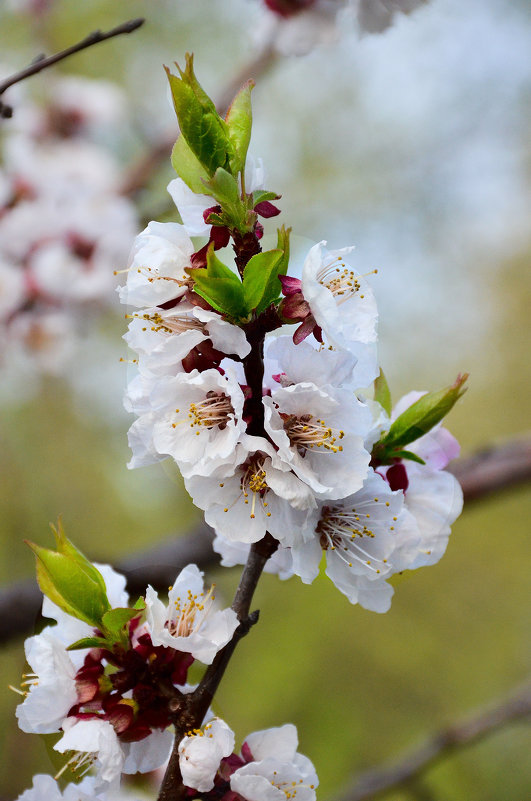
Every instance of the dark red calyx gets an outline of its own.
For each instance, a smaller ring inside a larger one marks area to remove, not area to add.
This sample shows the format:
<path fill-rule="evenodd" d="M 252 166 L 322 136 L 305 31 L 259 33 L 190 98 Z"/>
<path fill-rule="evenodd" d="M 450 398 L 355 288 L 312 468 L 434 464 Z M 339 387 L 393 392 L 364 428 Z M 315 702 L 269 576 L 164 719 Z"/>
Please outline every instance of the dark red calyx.
<path fill-rule="evenodd" d="M 388 469 L 385 477 L 392 491 L 401 490 L 405 493 L 408 488 L 409 482 L 405 466 L 402 462 L 398 462 Z"/>
<path fill-rule="evenodd" d="M 282 286 L 282 294 L 287 297 L 293 295 L 297 293 L 301 293 L 302 288 L 302 284 L 301 280 L 290 276 L 284 275 L 278 276 Z"/>
<path fill-rule="evenodd" d="M 81 236 L 77 232 L 72 232 L 66 235 L 67 244 L 72 254 L 82 260 L 89 261 L 94 253 L 96 243 Z"/>
<path fill-rule="evenodd" d="M 241 753 L 243 760 L 245 760 L 245 763 L 249 763 L 254 761 L 253 755 L 247 742 L 245 741 L 242 746 Z"/>
<path fill-rule="evenodd" d="M 204 210 L 203 215 L 204 222 L 208 224 L 208 219 L 211 214 L 221 214 L 222 210 L 221 206 L 219 205 L 215 205 L 213 206 L 208 208 Z"/>
<path fill-rule="evenodd" d="M 311 314 L 310 306 L 299 291 L 284 298 L 280 306 L 280 313 L 285 320 L 292 322 L 306 320 Z"/>
<path fill-rule="evenodd" d="M 265 4 L 274 12 L 279 15 L 286 18 L 294 15 L 314 5 L 315 0 L 265 0 Z"/>
<path fill-rule="evenodd" d="M 254 210 L 257 214 L 267 219 L 278 215 L 281 213 L 280 209 L 269 201 L 261 201 L 255 205 Z"/>

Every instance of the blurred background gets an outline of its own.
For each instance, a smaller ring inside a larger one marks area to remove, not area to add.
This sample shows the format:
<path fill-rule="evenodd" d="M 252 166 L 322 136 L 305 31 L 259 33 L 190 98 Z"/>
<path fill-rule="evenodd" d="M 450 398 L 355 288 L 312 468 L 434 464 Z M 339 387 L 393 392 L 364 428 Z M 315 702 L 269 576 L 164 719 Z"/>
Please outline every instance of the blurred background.
<path fill-rule="evenodd" d="M 265 161 L 269 187 L 282 195 L 280 221 L 292 226 L 301 250 L 324 238 L 332 248 L 356 244 L 352 264 L 361 272 L 379 268 L 372 282 L 380 308 L 380 357 L 395 399 L 411 389 L 436 389 L 453 381 L 459 371 L 470 371 L 469 390 L 447 421 L 466 454 L 529 429 L 530 361 L 529 357 L 531 160 L 529 103 L 531 96 L 531 8 L 527 0 L 433 0 L 382 33 L 360 36 L 346 24 L 335 42 L 320 45 L 304 56 L 274 57 L 253 92 L 254 124 L 251 151 Z M 216 711 L 230 723 L 240 741 L 251 731 L 291 721 L 299 728 L 300 750 L 313 760 L 321 781 L 320 798 L 332 797 L 355 773 L 399 754 L 431 732 L 504 694 L 528 675 L 531 654 L 529 578 L 531 495 L 523 486 L 471 504 L 454 526 L 447 553 L 437 566 L 412 573 L 398 582 L 391 611 L 382 617 L 353 606 L 323 577 L 307 588 L 296 577 L 285 583 L 265 575 L 256 598 L 262 622 L 237 652 L 217 698 Z M 168 536 L 188 532 L 199 518 L 173 469 L 159 465 L 128 472 L 127 428 L 133 420 L 122 410 L 121 396 L 127 381 L 125 322 L 108 276 L 125 265 L 132 238 L 148 219 L 172 219 L 165 186 L 174 175 L 165 159 L 140 191 L 130 191 L 106 217 L 107 260 L 101 286 L 68 294 L 62 274 L 46 292 L 72 308 L 77 331 L 59 325 L 54 334 L 57 342 L 73 344 L 61 361 L 36 359 L 21 348 L 15 360 L 4 351 L 0 374 L 0 577 L 3 584 L 33 574 L 33 560 L 22 538 L 49 543 L 48 524 L 61 512 L 68 535 L 93 559 L 110 561 Z M 41 141 L 46 104 L 57 105 L 62 75 L 111 81 L 120 91 L 98 83 L 89 101 L 74 88 L 71 103 L 96 109 L 81 134 L 109 160 L 104 185 L 90 188 L 91 201 L 123 187 L 146 152 L 177 133 L 162 68 L 193 50 L 199 80 L 217 98 L 255 56 L 264 19 L 259 0 L 131 0 L 127 3 L 53 1 L 3 3 L 0 8 L 1 76 L 16 71 L 40 53 L 60 50 L 97 28 L 107 29 L 133 16 L 146 16 L 144 28 L 79 54 L 5 95 L 14 105 L 14 118 L 0 122 L 3 182 L 28 171 L 21 193 L 39 174 L 42 196 L 58 185 Z M 393 801 L 415 798 L 442 801 L 519 801 L 529 797 L 531 731 L 521 722 L 442 762 L 414 786 L 387 795 Z M 0 794 L 11 799 L 30 786 L 33 773 L 53 771 L 49 739 L 20 733 L 13 712 L 18 699 L 5 686 L 18 683 L 25 666 L 21 641 L 4 649 L 1 663 Z M 12 229 L 0 218 L 0 255 L 40 223 L 35 215 Z M 212 577 L 229 600 L 237 581 L 237 569 L 213 572 Z M 83 237 L 71 246 L 84 259 Z M 78 224 L 82 229 L 88 218 L 80 206 Z M 42 328 L 24 343 L 42 340 Z"/>

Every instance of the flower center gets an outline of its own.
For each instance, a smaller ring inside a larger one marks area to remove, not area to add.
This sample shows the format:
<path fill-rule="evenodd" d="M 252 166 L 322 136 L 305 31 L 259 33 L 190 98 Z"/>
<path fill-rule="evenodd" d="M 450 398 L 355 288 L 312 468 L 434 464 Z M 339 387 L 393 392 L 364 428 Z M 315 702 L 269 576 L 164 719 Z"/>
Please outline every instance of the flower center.
<path fill-rule="evenodd" d="M 337 301 L 341 303 L 347 300 L 361 289 L 360 276 L 344 263 L 342 257 L 337 257 L 323 265 L 317 272 L 316 277 L 318 282 L 329 290 Z M 374 270 L 367 274 L 374 274 L 378 270 Z M 364 298 L 364 294 L 360 294 L 360 298 Z"/>
<path fill-rule="evenodd" d="M 186 599 L 182 599 L 179 595 L 173 604 L 175 608 L 170 619 L 167 624 L 169 633 L 173 636 L 181 636 L 186 637 L 198 631 L 209 612 L 215 598 L 214 592 L 215 584 L 210 589 L 206 594 L 193 595 L 189 589 Z"/>
<path fill-rule="evenodd" d="M 72 774 L 76 774 L 77 778 L 81 778 L 89 771 L 96 760 L 98 755 L 96 752 L 71 752 L 72 756 L 68 760 L 53 778 L 57 781 L 68 768 Z"/>
<path fill-rule="evenodd" d="M 280 414 L 284 421 L 284 429 L 292 445 L 303 455 L 309 449 L 321 449 L 334 453 L 343 451 L 343 446 L 335 443 L 344 438 L 344 431 L 332 428 L 322 419 L 315 418 L 309 414 L 299 416 Z"/>
<path fill-rule="evenodd" d="M 268 503 L 266 499 L 270 488 L 267 483 L 266 476 L 266 472 L 264 469 L 265 458 L 263 454 L 254 454 L 241 466 L 241 475 L 240 479 L 241 493 L 231 506 L 233 506 L 243 497 L 244 504 L 250 506 L 250 518 L 255 520 L 257 504 L 261 504 L 264 510 L 266 517 L 271 517 L 271 512 L 267 511 Z M 231 507 L 226 507 L 223 512 L 228 512 Z"/>
<path fill-rule="evenodd" d="M 345 507 L 338 505 L 323 507 L 316 531 L 319 535 L 322 549 L 336 551 L 339 558 L 351 568 L 355 561 L 368 567 L 373 571 L 379 574 L 387 563 L 387 559 L 381 559 L 375 556 L 365 547 L 360 544 L 359 540 L 366 539 L 370 549 L 370 540 L 377 539 L 377 533 L 372 526 L 370 509 L 371 504 L 384 505 L 377 497 L 371 501 L 361 501 L 357 507 Z M 394 526 L 390 524 L 389 529 L 392 534 Z M 389 506 L 389 502 L 385 502 L 385 506 Z M 397 521 L 395 516 L 392 521 Z"/>
<path fill-rule="evenodd" d="M 151 331 L 172 334 L 178 334 L 193 330 L 205 331 L 206 324 L 192 317 L 185 315 L 174 315 L 163 317 L 157 312 L 150 314 L 140 314 L 126 315 L 127 317 L 136 318 L 146 321 L 147 325 L 142 330 L 146 331 L 149 327 Z"/>
<path fill-rule="evenodd" d="M 199 429 L 203 427 L 210 429 L 217 427 L 222 430 L 227 426 L 231 419 L 234 419 L 235 414 L 230 397 L 221 392 L 217 392 L 213 390 L 209 390 L 201 401 L 193 402 L 189 404 L 187 417 L 172 423 L 172 427 L 175 428 L 183 423 L 188 422 L 191 428 L 198 427 Z M 179 415 L 183 414 L 180 409 L 176 408 L 175 413 Z M 197 430 L 196 435 L 200 435 L 201 431 Z"/>
<path fill-rule="evenodd" d="M 37 686 L 39 682 L 38 674 L 31 673 L 27 674 L 22 674 L 21 689 L 19 689 L 11 685 L 8 685 L 8 688 L 14 692 L 24 697 L 28 696 L 32 686 Z M 29 689 L 23 689 L 27 687 Z"/>
<path fill-rule="evenodd" d="M 310 784 L 306 784 L 303 779 L 296 781 L 276 781 L 274 778 L 271 782 L 271 784 L 278 789 L 283 792 L 288 800 L 295 798 L 298 789 L 314 789 L 316 785 Z M 273 776 L 278 776 L 277 771 L 273 771 Z"/>

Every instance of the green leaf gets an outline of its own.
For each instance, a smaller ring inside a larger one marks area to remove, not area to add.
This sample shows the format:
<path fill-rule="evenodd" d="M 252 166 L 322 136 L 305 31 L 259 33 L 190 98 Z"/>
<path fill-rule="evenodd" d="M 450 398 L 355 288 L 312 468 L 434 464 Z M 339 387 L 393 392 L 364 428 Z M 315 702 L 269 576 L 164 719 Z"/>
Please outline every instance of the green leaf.
<path fill-rule="evenodd" d="M 171 162 L 174 169 L 178 175 L 195 194 L 210 194 L 209 190 L 205 186 L 204 181 L 209 180 L 209 174 L 199 161 L 190 148 L 182 134 L 178 138 L 172 150 Z"/>
<path fill-rule="evenodd" d="M 423 465 L 427 463 L 420 457 L 416 454 L 412 452 L 405 450 L 399 450 L 397 451 L 393 451 L 389 454 L 391 458 L 396 459 L 405 459 L 413 461 Z"/>
<path fill-rule="evenodd" d="M 283 254 L 277 275 L 286 275 L 289 266 L 290 246 L 290 239 L 291 227 L 287 228 L 287 229 L 282 225 L 277 231 L 277 248 L 281 250 Z M 277 295 L 279 291 L 277 286 Z"/>
<path fill-rule="evenodd" d="M 216 108 L 214 103 L 200 85 L 195 75 L 193 67 L 193 54 L 187 53 L 185 55 L 185 67 L 184 71 L 176 64 L 182 80 L 191 88 L 201 106 L 207 111 L 214 113 L 216 113 Z"/>
<path fill-rule="evenodd" d="M 291 228 L 286 229 L 283 225 L 281 228 L 277 229 L 277 249 L 281 251 L 281 257 L 274 270 L 270 273 L 269 278 L 265 287 L 262 299 L 256 310 L 258 314 L 265 310 L 269 305 L 277 300 L 280 294 L 281 286 L 277 276 L 286 274 L 288 269 L 290 252 L 290 238 Z"/>
<path fill-rule="evenodd" d="M 254 208 L 258 203 L 266 201 L 278 200 L 281 196 L 274 192 L 265 190 L 258 190 L 252 193 L 252 207 Z"/>
<path fill-rule="evenodd" d="M 49 524 L 54 534 L 57 550 L 58 552 L 63 554 L 74 560 L 87 574 L 91 578 L 98 583 L 104 593 L 106 594 L 106 586 L 102 575 L 97 569 L 73 544 L 66 536 L 64 530 L 61 517 L 58 517 L 57 528 L 53 524 Z"/>
<path fill-rule="evenodd" d="M 104 614 L 111 608 L 105 592 L 101 586 L 101 581 L 91 575 L 92 571 L 87 571 L 79 561 L 69 555 L 43 548 L 33 543 L 26 541 L 36 556 L 37 579 L 42 592 L 68 614 L 86 622 L 93 627 L 99 628 Z"/>
<path fill-rule="evenodd" d="M 242 296 L 236 295 L 233 282 L 228 279 L 217 279 L 214 284 L 209 283 L 205 285 L 201 283 L 194 285 L 194 291 L 202 297 L 217 311 L 235 320 L 242 320 L 248 317 L 245 304 Z"/>
<path fill-rule="evenodd" d="M 105 631 L 113 636 L 119 635 L 126 624 L 133 618 L 138 615 L 138 610 L 129 608 L 114 608 L 104 614 L 102 619 L 102 623 Z"/>
<path fill-rule="evenodd" d="M 429 393 L 424 395 L 401 414 L 394 422 L 387 433 L 382 439 L 381 443 L 387 451 L 391 448 L 395 449 L 406 445 L 416 440 L 427 433 L 447 415 L 464 391 L 463 386 L 469 375 L 458 376 L 454 384 L 437 392 Z"/>
<path fill-rule="evenodd" d="M 223 208 L 232 205 L 241 203 L 238 184 L 236 179 L 228 172 L 222 168 L 218 168 L 212 178 L 204 183 L 209 190 L 208 194 L 211 194 Z"/>
<path fill-rule="evenodd" d="M 257 253 L 251 258 L 245 267 L 243 275 L 243 289 L 246 307 L 249 313 L 256 309 L 257 311 L 263 307 L 265 308 L 268 304 L 267 288 L 270 284 L 272 275 L 275 279 L 278 274 L 278 267 L 283 255 L 282 250 L 274 250 Z"/>
<path fill-rule="evenodd" d="M 378 402 L 389 416 L 391 415 L 392 405 L 390 390 L 385 376 L 383 370 L 380 369 L 380 373 L 374 382 L 374 400 Z"/>
<path fill-rule="evenodd" d="M 248 316 L 243 290 L 243 286 L 238 276 L 216 257 L 213 242 L 207 251 L 207 266 L 203 269 L 187 269 L 188 274 L 194 279 L 194 291 L 206 300 L 216 310 L 234 319 L 242 319 Z"/>
<path fill-rule="evenodd" d="M 146 607 L 146 605 L 144 597 L 140 596 L 135 603 L 133 607 L 133 609 L 137 610 L 138 611 L 143 611 Z"/>
<path fill-rule="evenodd" d="M 181 77 L 174 75 L 165 67 L 170 86 L 181 133 L 195 156 L 211 177 L 219 167 L 230 169 L 230 159 L 234 158 L 234 148 L 229 138 L 227 125 L 219 116 L 213 103 L 197 81 L 193 69 L 193 56 L 186 54 L 186 66 L 184 71 L 177 66 Z"/>
<path fill-rule="evenodd" d="M 235 175 L 240 172 L 244 171 L 248 147 L 250 142 L 252 122 L 251 92 L 254 87 L 254 81 L 248 80 L 240 90 L 233 100 L 224 119 L 227 125 L 229 138 L 233 146 L 234 151 L 234 155 L 230 160 L 231 171 Z"/>
<path fill-rule="evenodd" d="M 104 638 L 100 637 L 86 637 L 76 641 L 67 647 L 66 650 L 77 650 L 89 648 L 103 648 L 108 649 L 112 646 L 110 642 Z"/>

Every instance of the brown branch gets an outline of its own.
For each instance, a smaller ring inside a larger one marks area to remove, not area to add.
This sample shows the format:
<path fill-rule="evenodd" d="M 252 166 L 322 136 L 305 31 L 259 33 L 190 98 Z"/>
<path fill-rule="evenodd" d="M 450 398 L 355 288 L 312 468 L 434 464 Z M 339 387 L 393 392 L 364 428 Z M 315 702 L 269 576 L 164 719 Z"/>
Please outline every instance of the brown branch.
<path fill-rule="evenodd" d="M 145 154 L 130 168 L 123 181 L 120 189 L 120 193 L 127 196 L 134 195 L 144 188 L 154 174 L 164 161 L 169 161 L 172 149 L 178 132 L 176 131 L 163 135 L 159 141 L 155 142 Z M 216 106 L 220 115 L 225 115 L 234 96 L 249 77 L 255 79 L 265 74 L 275 63 L 278 58 L 271 43 L 266 45 L 255 58 L 248 63 L 236 74 L 222 91 Z"/>
<path fill-rule="evenodd" d="M 258 612 L 249 615 L 250 605 L 258 582 L 266 562 L 276 549 L 279 544 L 267 533 L 264 539 L 252 545 L 247 562 L 243 569 L 231 608 L 237 613 L 240 623 L 229 643 L 218 652 L 213 662 L 207 669 L 197 689 L 191 694 L 184 696 L 181 703 L 176 706 L 174 716 L 175 736 L 173 748 L 159 793 L 158 801 L 182 801 L 188 797 L 188 791 L 183 783 L 179 763 L 179 744 L 187 732 L 200 727 L 221 680 L 238 643 L 258 620 Z"/>
<path fill-rule="evenodd" d="M 148 582 L 160 591 L 167 588 L 174 580 L 177 573 L 187 564 L 193 562 L 203 569 L 218 564 L 218 556 L 212 550 L 212 532 L 206 524 L 201 524 L 187 535 L 169 539 L 153 548 L 119 560 L 115 567 L 126 576 L 131 596 L 143 593 Z M 466 504 L 471 500 L 475 500 L 531 480 L 531 436 L 526 436 L 483 449 L 476 454 L 459 460 L 451 469 L 462 485 Z M 5 643 L 31 631 L 39 617 L 42 595 L 35 581 L 30 579 L 17 582 L 0 591 L 0 643 Z"/>
<path fill-rule="evenodd" d="M 531 435 L 527 434 L 502 443 L 486 447 L 469 457 L 462 458 L 448 468 L 461 483 L 466 503 L 490 494 L 531 480 Z"/>
<path fill-rule="evenodd" d="M 140 17 L 124 23 L 107 32 L 96 30 L 77 43 L 49 57 L 39 56 L 27 67 L 10 76 L 0 83 L 0 96 L 10 87 L 41 71 L 82 50 L 119 35 L 131 33 L 140 27 L 146 21 Z M 0 118 L 12 117 L 12 107 L 0 101 Z"/>
<path fill-rule="evenodd" d="M 336 801 L 369 801 L 383 795 L 399 786 L 409 783 L 438 761 L 448 756 L 454 751 L 475 743 L 511 722 L 531 715 L 531 682 L 512 694 L 501 702 L 487 710 L 480 710 L 463 722 L 444 729 L 430 738 L 426 742 L 399 761 L 389 766 L 379 767 L 362 774 Z"/>

